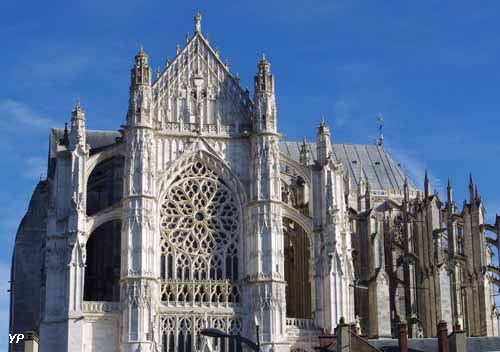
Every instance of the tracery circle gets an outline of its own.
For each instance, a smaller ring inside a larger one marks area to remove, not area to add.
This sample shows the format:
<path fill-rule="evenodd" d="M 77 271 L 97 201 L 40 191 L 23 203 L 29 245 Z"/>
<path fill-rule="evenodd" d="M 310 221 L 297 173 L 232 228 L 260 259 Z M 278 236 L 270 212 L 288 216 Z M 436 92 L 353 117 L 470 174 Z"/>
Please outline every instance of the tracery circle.
<path fill-rule="evenodd" d="M 239 227 L 239 216 L 237 204 L 232 192 L 217 174 L 200 162 L 194 162 L 171 184 L 161 207 L 161 218 L 162 240 L 165 246 L 190 255 L 207 256 L 223 252 L 237 242 Z"/>

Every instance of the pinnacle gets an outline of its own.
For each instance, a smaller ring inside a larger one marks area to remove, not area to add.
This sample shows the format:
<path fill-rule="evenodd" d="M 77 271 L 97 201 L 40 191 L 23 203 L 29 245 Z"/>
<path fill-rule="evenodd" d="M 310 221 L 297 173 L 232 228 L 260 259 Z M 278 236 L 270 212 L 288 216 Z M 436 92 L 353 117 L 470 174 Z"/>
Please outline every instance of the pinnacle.
<path fill-rule="evenodd" d="M 201 33 L 201 21 L 202 17 L 199 11 L 198 11 L 194 18 L 195 24 L 195 33 Z"/>

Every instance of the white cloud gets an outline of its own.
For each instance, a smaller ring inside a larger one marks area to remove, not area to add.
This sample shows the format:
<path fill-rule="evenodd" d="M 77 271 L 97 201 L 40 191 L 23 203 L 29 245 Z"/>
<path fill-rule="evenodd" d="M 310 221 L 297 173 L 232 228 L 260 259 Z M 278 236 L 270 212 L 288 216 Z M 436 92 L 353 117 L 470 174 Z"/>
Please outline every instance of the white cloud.
<path fill-rule="evenodd" d="M 53 120 L 38 113 L 27 105 L 21 102 L 8 99 L 0 101 L 0 121 L 3 127 L 9 128 L 9 126 L 19 126 L 19 122 L 27 127 L 45 129 L 52 127 L 57 124 Z"/>

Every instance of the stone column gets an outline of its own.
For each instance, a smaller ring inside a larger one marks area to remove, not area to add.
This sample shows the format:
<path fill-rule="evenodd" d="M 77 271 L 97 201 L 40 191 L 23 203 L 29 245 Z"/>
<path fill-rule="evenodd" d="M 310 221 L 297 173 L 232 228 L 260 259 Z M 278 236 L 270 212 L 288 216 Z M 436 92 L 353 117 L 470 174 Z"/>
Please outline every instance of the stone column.
<path fill-rule="evenodd" d="M 252 179 L 248 209 L 250 229 L 246 240 L 249 255 L 247 267 L 248 276 L 247 285 L 247 297 L 252 302 L 250 307 L 251 317 L 255 315 L 261 329 L 262 351 L 288 351 L 289 346 L 286 334 L 286 306 L 284 272 L 284 245 L 282 220 L 279 142 L 280 136 L 276 130 L 276 110 L 274 90 L 274 78 L 270 70 L 270 63 L 263 57 L 258 66 L 258 72 L 254 79 L 255 83 L 253 119 L 253 129 L 251 139 L 251 155 L 250 172 Z M 256 327 L 247 322 L 246 330 L 250 332 Z"/>
<path fill-rule="evenodd" d="M 158 262 L 159 232 L 156 226 L 156 193 L 154 153 L 155 140 L 151 115 L 152 96 L 148 58 L 142 48 L 135 57 L 135 64 L 132 70 L 129 106 L 125 136 L 127 151 L 125 163 L 122 234 L 121 300 L 122 308 L 121 352 L 151 352 L 159 344 L 157 308 L 159 297 L 159 267 Z"/>

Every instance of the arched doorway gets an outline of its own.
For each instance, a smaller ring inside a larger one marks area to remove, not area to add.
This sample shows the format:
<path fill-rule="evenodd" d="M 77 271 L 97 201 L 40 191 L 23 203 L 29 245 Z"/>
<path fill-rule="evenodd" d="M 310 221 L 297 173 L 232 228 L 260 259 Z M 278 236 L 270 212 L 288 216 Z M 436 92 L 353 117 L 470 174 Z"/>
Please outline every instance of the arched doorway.
<path fill-rule="evenodd" d="M 286 315 L 290 318 L 312 319 L 311 296 L 310 263 L 310 245 L 307 233 L 297 222 L 287 218 L 283 218 L 284 243 L 285 265 L 285 281 L 287 282 L 286 293 L 287 311 Z"/>
<path fill-rule="evenodd" d="M 85 270 L 84 301 L 106 301 L 111 302 L 120 300 L 120 287 L 119 283 L 120 275 L 121 234 L 121 220 L 114 220 L 105 223 L 98 227 L 90 236 L 87 242 L 86 247 L 87 257 Z"/>

